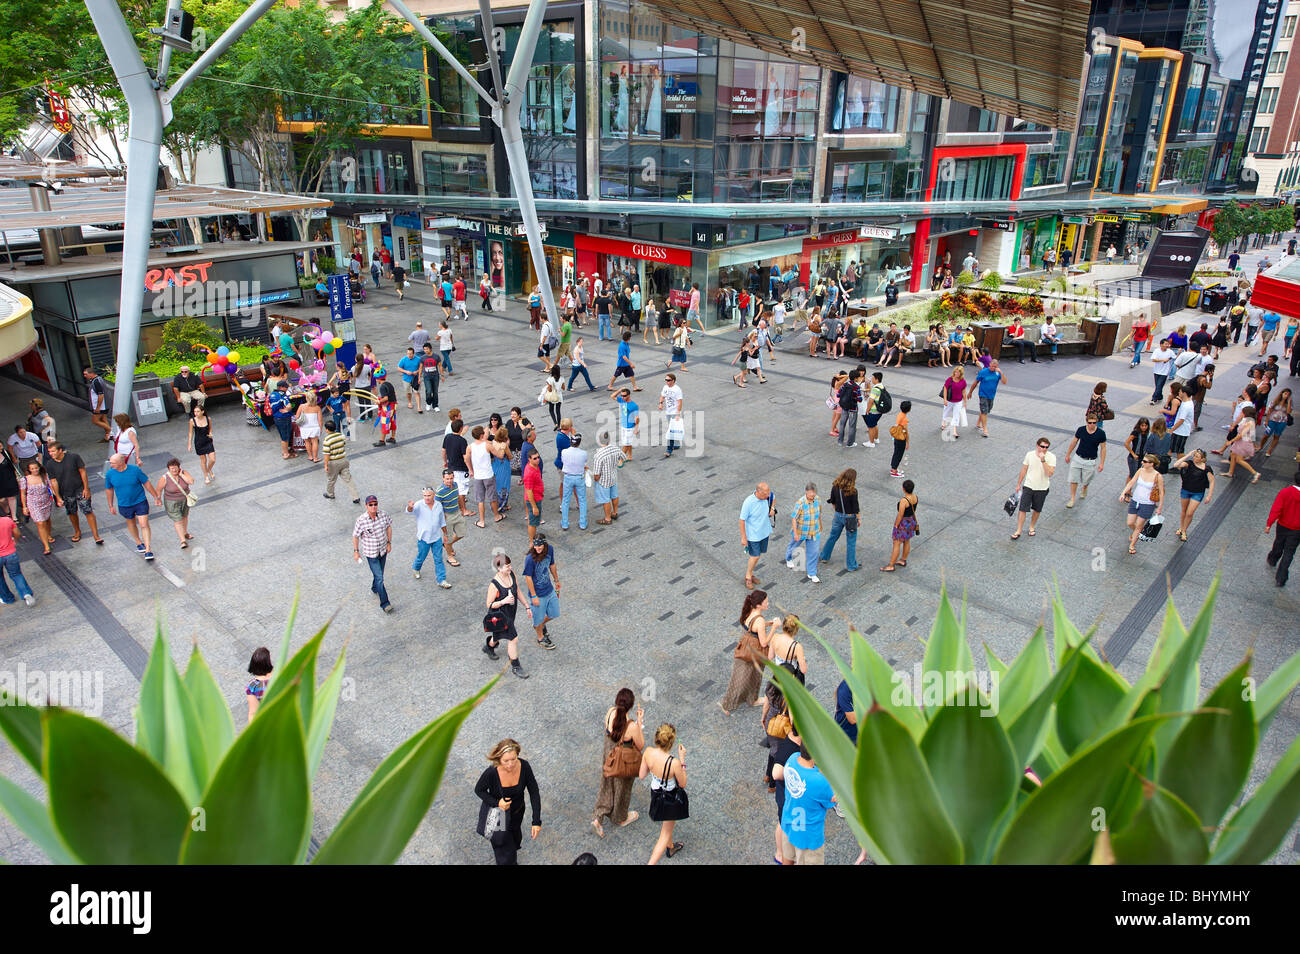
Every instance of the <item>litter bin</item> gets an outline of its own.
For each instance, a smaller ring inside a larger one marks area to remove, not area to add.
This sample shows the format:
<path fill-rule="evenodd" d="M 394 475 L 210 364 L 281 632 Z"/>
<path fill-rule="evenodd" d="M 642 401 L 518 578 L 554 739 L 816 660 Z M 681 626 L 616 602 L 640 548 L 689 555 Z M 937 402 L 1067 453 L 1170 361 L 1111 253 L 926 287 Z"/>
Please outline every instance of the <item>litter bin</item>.
<path fill-rule="evenodd" d="M 1204 286 L 1197 284 L 1190 285 L 1186 303 L 1186 308 L 1198 308 L 1201 297 L 1204 291 Z"/>
<path fill-rule="evenodd" d="M 1201 297 L 1200 308 L 1203 312 L 1214 313 L 1222 311 L 1227 306 L 1227 288 L 1221 284 L 1216 285 L 1206 288 Z"/>
<path fill-rule="evenodd" d="M 167 422 L 168 416 L 163 386 L 156 374 L 152 374 L 135 376 L 132 386 L 131 404 L 133 409 L 132 422 L 137 426 L 149 425 Z"/>
<path fill-rule="evenodd" d="M 977 349 L 986 350 L 990 356 L 996 358 L 1000 356 L 1004 341 L 1006 324 L 982 321 L 972 323 Z"/>
<path fill-rule="evenodd" d="M 1104 318 L 1085 318 L 1080 321 L 1080 331 L 1083 337 L 1093 345 L 1089 352 L 1093 356 L 1108 356 L 1115 352 L 1119 326 L 1119 320 Z"/>

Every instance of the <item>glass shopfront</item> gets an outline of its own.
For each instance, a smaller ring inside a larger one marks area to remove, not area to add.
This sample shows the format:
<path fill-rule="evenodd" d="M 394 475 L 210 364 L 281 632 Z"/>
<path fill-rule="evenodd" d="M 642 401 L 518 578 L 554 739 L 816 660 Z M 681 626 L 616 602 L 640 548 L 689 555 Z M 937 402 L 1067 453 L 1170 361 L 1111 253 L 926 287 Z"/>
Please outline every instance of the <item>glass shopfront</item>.
<path fill-rule="evenodd" d="M 787 240 L 717 252 L 710 256 L 709 273 L 715 276 L 715 284 L 709 289 L 712 294 L 718 289 L 735 289 L 738 294 L 743 289 L 756 299 L 766 303 L 799 283 L 803 244 L 803 240 Z M 733 320 L 733 315 L 714 307 L 714 323 Z M 716 306 L 711 294 L 710 302 Z"/>
<path fill-rule="evenodd" d="M 695 256 L 691 250 L 646 242 L 630 242 L 597 235 L 574 235 L 576 268 L 578 272 L 601 277 L 607 283 L 619 288 L 625 284 L 640 285 L 644 298 L 653 297 L 661 311 L 666 305 L 684 316 L 689 301 L 692 283 L 700 284 L 702 317 L 707 322 L 707 290 L 703 264 L 704 256 Z M 697 270 L 695 261 L 698 257 L 701 267 Z"/>
<path fill-rule="evenodd" d="M 891 277 L 902 287 L 906 287 L 911 275 L 912 258 L 910 237 L 900 235 L 899 230 L 891 227 L 866 226 L 822 235 L 804 242 L 803 273 L 811 286 L 815 277 L 843 277 L 851 263 L 856 271 L 855 287 L 849 291 L 856 297 L 883 297 L 885 287 Z"/>

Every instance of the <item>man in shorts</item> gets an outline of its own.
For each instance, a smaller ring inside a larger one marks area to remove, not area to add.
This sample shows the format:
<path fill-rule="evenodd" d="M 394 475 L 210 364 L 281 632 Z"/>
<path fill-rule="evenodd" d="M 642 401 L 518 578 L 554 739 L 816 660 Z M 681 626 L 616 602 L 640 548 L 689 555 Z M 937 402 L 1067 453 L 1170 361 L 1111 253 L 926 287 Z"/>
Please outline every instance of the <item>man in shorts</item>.
<path fill-rule="evenodd" d="M 528 442 L 523 446 L 524 458 L 524 465 L 522 477 L 524 491 L 530 548 L 537 533 L 537 528 L 543 523 L 541 505 L 544 492 L 540 453 Z"/>
<path fill-rule="evenodd" d="M 977 422 L 977 428 L 985 438 L 989 436 L 987 428 L 988 416 L 993 407 L 997 389 L 999 385 L 1006 382 L 1005 374 L 1000 371 L 997 359 L 993 359 L 987 367 L 982 367 L 976 375 L 975 382 L 978 388 L 979 408 L 979 416 Z"/>
<path fill-rule="evenodd" d="M 774 341 L 779 344 L 783 339 L 784 328 L 786 320 L 786 307 L 783 301 L 778 300 L 773 308 Z"/>
<path fill-rule="evenodd" d="M 463 320 L 468 321 L 469 317 L 467 305 L 466 292 L 466 286 L 463 277 L 458 272 L 452 285 L 453 293 L 453 306 L 455 314 Z"/>
<path fill-rule="evenodd" d="M 478 520 L 475 525 L 485 529 L 486 509 L 490 507 L 496 523 L 505 518 L 499 513 L 497 497 L 495 491 L 495 477 L 491 464 L 491 454 L 487 447 L 487 429 L 481 425 L 475 425 L 471 432 L 473 443 L 469 446 L 464 459 L 473 484 L 474 501 L 478 509 Z"/>
<path fill-rule="evenodd" d="M 602 431 L 598 436 L 599 446 L 592 459 L 591 470 L 595 479 L 593 489 L 595 501 L 604 508 L 604 519 L 598 520 L 599 524 L 608 525 L 618 517 L 619 494 L 617 480 L 617 470 L 627 459 L 621 448 L 611 443 L 611 434 L 607 431 Z"/>
<path fill-rule="evenodd" d="M 457 415 L 448 423 L 452 431 L 444 436 L 443 445 L 443 467 L 452 471 L 459 498 L 459 513 L 463 516 L 470 516 L 466 503 L 466 499 L 470 492 L 469 470 L 466 460 L 468 445 L 463 435 L 464 421 Z"/>
<path fill-rule="evenodd" d="M 871 374 L 872 381 L 866 396 L 866 406 L 864 410 L 864 419 L 868 432 L 868 439 L 862 446 L 869 448 L 875 447 L 879 442 L 878 428 L 880 420 L 885 412 L 881 407 L 883 388 L 883 374 L 877 371 Z"/>
<path fill-rule="evenodd" d="M 639 427 L 639 407 L 633 400 L 629 389 L 623 388 L 615 396 L 618 411 L 619 443 L 626 458 L 630 460 L 632 448 L 637 439 Z"/>
<path fill-rule="evenodd" d="M 454 544 L 465 537 L 466 523 L 461 505 L 462 499 L 455 482 L 455 473 L 448 468 L 443 471 L 442 482 L 435 491 L 435 500 L 442 506 L 445 522 L 443 529 L 445 561 L 449 566 L 460 566 L 454 551 Z"/>
<path fill-rule="evenodd" d="M 1050 479 L 1056 468 L 1056 456 L 1049 452 L 1050 440 L 1044 436 L 1037 440 L 1035 449 L 1025 454 L 1015 488 L 1021 495 L 1019 501 L 1016 530 L 1010 537 L 1014 540 L 1020 538 L 1026 514 L 1032 512 L 1029 535 L 1033 536 L 1050 487 Z"/>
<path fill-rule="evenodd" d="M 555 645 L 550 638 L 546 628 L 546 621 L 558 619 L 560 612 L 558 593 L 561 586 L 554 557 L 554 548 L 548 543 L 544 534 L 537 534 L 531 542 L 523 569 L 523 577 L 529 592 L 531 618 L 539 645 L 546 650 L 554 649 Z"/>
<path fill-rule="evenodd" d="M 635 366 L 630 358 L 630 342 L 632 335 L 630 331 L 623 331 L 622 338 L 617 350 L 617 365 L 606 390 L 613 391 L 615 381 L 620 377 L 627 377 L 631 383 L 633 390 L 643 390 L 636 385 L 634 373 Z"/>
<path fill-rule="evenodd" d="M 1068 447 L 1065 459 L 1069 467 L 1070 499 L 1066 502 L 1067 509 L 1075 506 L 1077 490 L 1079 497 L 1086 497 L 1088 485 L 1096 474 L 1103 471 L 1106 454 L 1106 434 L 1098 425 L 1098 416 L 1093 414 L 1087 416 L 1085 426 L 1078 428 Z"/>
<path fill-rule="evenodd" d="M 85 367 L 83 371 L 83 379 L 87 382 L 92 422 L 105 432 L 99 442 L 108 442 L 112 427 L 108 420 L 106 397 L 107 387 L 105 380 L 90 367 Z"/>
<path fill-rule="evenodd" d="M 115 454 L 109 460 L 109 467 L 105 474 L 105 487 L 109 513 L 120 513 L 125 518 L 128 530 L 136 545 L 136 549 L 149 562 L 155 558 L 151 550 L 151 532 L 149 522 L 149 508 L 145 493 L 152 495 L 158 505 L 162 507 L 162 497 L 139 467 L 128 463 L 125 455 Z"/>
<path fill-rule="evenodd" d="M 454 285 L 450 279 L 449 275 L 445 275 L 440 284 L 440 303 L 444 313 L 444 320 L 451 320 L 451 312 L 452 302 L 454 298 Z"/>
<path fill-rule="evenodd" d="M 770 488 L 767 483 L 761 482 L 756 485 L 755 492 L 746 498 L 740 513 L 740 529 L 742 544 L 748 558 L 745 579 L 746 588 L 753 590 L 760 581 L 753 575 L 760 557 L 765 554 L 772 531 Z"/>
<path fill-rule="evenodd" d="M 84 462 L 80 454 L 68 453 L 63 443 L 55 441 L 48 445 L 45 465 L 48 475 L 56 480 L 64 501 L 65 510 L 73 530 L 72 542 L 78 542 L 82 535 L 77 510 L 86 517 L 95 542 L 102 545 L 104 541 L 99 534 Z"/>

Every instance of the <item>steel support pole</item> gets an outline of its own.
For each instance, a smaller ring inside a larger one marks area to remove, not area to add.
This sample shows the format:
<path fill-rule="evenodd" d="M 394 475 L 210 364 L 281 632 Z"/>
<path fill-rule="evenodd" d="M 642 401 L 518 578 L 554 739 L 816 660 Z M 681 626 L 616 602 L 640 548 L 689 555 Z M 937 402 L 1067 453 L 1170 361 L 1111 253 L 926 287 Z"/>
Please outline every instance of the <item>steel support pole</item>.
<path fill-rule="evenodd" d="M 493 78 L 494 90 L 498 97 L 503 95 L 502 91 L 503 87 L 498 51 L 495 46 L 495 26 L 491 11 L 491 0 L 479 0 L 480 16 L 485 49 L 491 74 Z"/>
<path fill-rule="evenodd" d="M 389 5 L 410 24 L 417 34 L 436 51 L 441 58 L 450 65 L 471 88 L 495 110 L 497 102 L 428 28 L 422 20 L 410 10 L 402 0 L 388 0 Z"/>
<path fill-rule="evenodd" d="M 163 128 L 163 111 L 153 80 L 143 62 L 134 37 L 123 16 L 116 0 L 86 0 L 86 5 L 116 77 L 127 101 L 129 113 L 124 234 L 120 294 L 116 380 L 112 413 L 128 413 L 137 358 L 144 292 L 144 282 L 152 233 L 152 225 Z"/>
<path fill-rule="evenodd" d="M 160 84 L 164 84 L 170 69 L 172 54 L 172 46 L 162 42 L 156 79 Z M 164 27 L 174 12 L 181 10 L 181 0 L 168 0 L 168 5 L 164 15 Z"/>
<path fill-rule="evenodd" d="M 254 22 L 270 9 L 279 0 L 254 0 L 229 28 L 222 33 L 160 97 L 170 119 L 170 103 L 182 92 L 252 26 Z M 87 0 L 88 5 L 97 0 Z"/>
<path fill-rule="evenodd" d="M 553 321 L 558 321 L 560 314 L 555 305 L 555 298 L 548 271 L 520 123 L 521 108 L 526 99 L 526 88 L 536 45 L 544 19 L 547 0 L 531 0 L 529 5 L 503 92 L 504 104 L 499 122 L 509 170 L 526 232 L 533 265 L 540 286 L 545 312 Z"/>

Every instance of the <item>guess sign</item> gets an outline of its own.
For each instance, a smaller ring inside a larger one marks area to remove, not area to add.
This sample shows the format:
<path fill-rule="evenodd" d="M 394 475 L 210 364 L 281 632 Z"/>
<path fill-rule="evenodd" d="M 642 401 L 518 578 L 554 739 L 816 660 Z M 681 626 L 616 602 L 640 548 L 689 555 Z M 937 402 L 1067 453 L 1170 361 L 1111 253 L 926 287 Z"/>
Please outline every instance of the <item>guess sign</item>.
<path fill-rule="evenodd" d="M 574 240 L 576 249 L 580 251 L 588 251 L 619 255 L 657 262 L 686 266 L 691 266 L 691 250 L 648 243 L 634 243 L 600 236 L 584 235 L 577 235 Z"/>
<path fill-rule="evenodd" d="M 147 291 L 156 293 L 169 286 L 186 287 L 202 281 L 207 281 L 208 275 L 208 269 L 213 265 L 212 261 L 184 266 L 176 270 L 169 268 L 147 270 L 145 277 L 145 287 Z"/>

